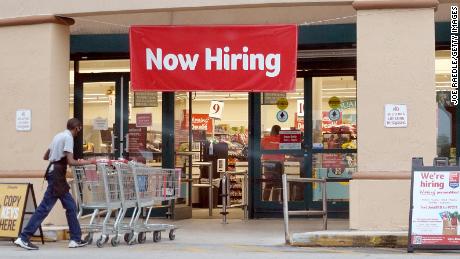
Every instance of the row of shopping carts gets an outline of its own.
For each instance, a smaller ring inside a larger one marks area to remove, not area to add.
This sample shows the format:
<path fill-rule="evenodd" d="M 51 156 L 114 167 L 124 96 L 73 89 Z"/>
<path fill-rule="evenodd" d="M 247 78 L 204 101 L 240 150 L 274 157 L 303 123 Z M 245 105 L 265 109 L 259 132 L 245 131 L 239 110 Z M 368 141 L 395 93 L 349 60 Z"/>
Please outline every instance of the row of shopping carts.
<path fill-rule="evenodd" d="M 173 169 L 154 168 L 135 162 L 108 162 L 101 162 L 96 165 L 78 166 L 72 167 L 74 182 L 73 187 L 79 207 L 78 217 L 81 218 L 84 211 L 92 213 L 88 224 L 81 224 L 82 229 L 89 233 L 83 238 L 91 244 L 95 233 L 102 233 L 96 241 L 97 247 L 103 247 L 108 241 L 111 235 L 111 246 L 118 246 L 123 238 L 126 244 L 145 243 L 147 233 L 153 233 L 153 242 L 161 241 L 161 233 L 169 231 L 169 239 L 174 241 L 176 226 L 169 224 L 153 224 L 149 222 L 152 209 L 166 201 L 170 201 L 180 197 L 181 170 Z M 140 218 L 143 210 L 149 210 L 144 220 Z M 131 209 L 132 213 L 131 217 L 126 217 L 127 213 Z M 105 213 L 103 220 L 99 220 L 99 215 Z M 115 217 L 111 218 L 113 213 Z"/>

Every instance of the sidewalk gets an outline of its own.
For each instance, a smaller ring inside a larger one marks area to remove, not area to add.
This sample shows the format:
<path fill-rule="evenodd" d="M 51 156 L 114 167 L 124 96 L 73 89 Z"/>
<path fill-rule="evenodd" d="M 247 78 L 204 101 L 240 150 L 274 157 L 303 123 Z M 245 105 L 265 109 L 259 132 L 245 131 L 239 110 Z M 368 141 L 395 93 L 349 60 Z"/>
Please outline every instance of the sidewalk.
<path fill-rule="evenodd" d="M 118 247 L 112 247 L 110 241 L 102 248 L 98 248 L 94 243 L 85 248 L 79 249 L 71 249 L 67 248 L 68 241 L 46 242 L 44 246 L 39 242 L 35 242 L 39 247 L 40 251 L 28 251 L 14 246 L 10 240 L 0 241 L 1 258 L 35 259 L 39 258 L 54 259 L 71 259 L 92 258 L 105 259 L 148 258 L 153 256 L 157 258 L 224 259 L 246 258 L 257 259 L 276 259 L 280 258 L 291 259 L 316 259 L 320 258 L 337 259 L 347 259 L 368 258 L 391 259 L 407 258 L 408 254 L 405 248 L 359 247 L 344 247 L 340 245 L 331 247 L 324 247 L 316 245 L 310 247 L 298 246 L 304 244 L 286 245 L 284 238 L 284 227 L 282 219 L 266 219 L 250 220 L 246 222 L 239 219 L 231 219 L 227 225 L 221 224 L 221 219 L 190 219 L 174 221 L 161 220 L 156 223 L 165 222 L 176 224 L 181 228 L 176 231 L 176 239 L 172 241 L 163 233 L 161 242 L 153 243 L 151 232 L 147 234 L 147 241 L 143 244 L 136 244 L 129 246 L 122 241 Z M 325 232 L 321 231 L 321 219 L 291 219 L 290 228 L 295 232 L 300 232 L 299 237 L 308 233 L 333 233 L 331 240 L 344 242 L 344 236 L 336 233 L 350 233 L 357 236 L 358 232 L 348 230 L 348 220 L 332 219 L 328 222 L 331 230 Z M 419 251 L 409 256 L 412 258 L 458 258 L 458 252 L 440 251 Z M 330 241 L 320 245 L 333 245 Z M 99 238 L 99 234 L 95 234 L 95 239 Z"/>
<path fill-rule="evenodd" d="M 149 223 L 165 223 L 177 225 L 179 228 L 176 233 L 176 237 L 181 236 L 182 241 L 188 243 L 193 243 L 197 241 L 195 237 L 199 236 L 201 240 L 209 244 L 227 242 L 235 244 L 272 245 L 285 245 L 283 219 L 257 219 L 245 221 L 238 219 L 229 219 L 227 224 L 222 224 L 222 219 L 191 219 L 172 221 L 164 219 L 152 219 Z M 321 219 L 291 219 L 290 224 L 290 228 L 296 232 L 318 231 L 322 229 Z M 43 229 L 46 234 L 46 239 L 50 241 L 68 240 L 67 226 L 44 226 Z M 330 230 L 348 230 L 348 220 L 344 219 L 333 219 L 328 221 Z M 151 239 L 151 234 L 147 236 Z M 98 233 L 94 236 L 98 237 Z M 165 234 L 163 238 L 167 238 Z"/>
<path fill-rule="evenodd" d="M 228 224 L 224 225 L 221 219 L 191 219 L 174 221 L 153 219 L 151 223 L 166 223 L 178 225 L 180 229 L 176 231 L 176 236 L 181 238 L 181 242 L 192 245 L 198 242 L 208 244 L 220 244 L 224 243 L 236 245 L 252 245 L 277 246 L 285 244 L 283 219 L 259 219 L 244 221 L 237 219 L 230 219 Z M 322 231 L 322 219 L 290 219 L 291 239 L 291 245 L 295 246 L 318 247 L 398 247 L 402 248 L 407 246 L 407 232 L 403 231 L 397 232 L 371 231 L 356 231 L 348 229 L 348 219 L 329 219 L 328 231 Z M 48 241 L 54 241 L 68 239 L 67 226 L 63 227 L 43 227 Z M 147 235 L 150 239 L 152 235 Z"/>

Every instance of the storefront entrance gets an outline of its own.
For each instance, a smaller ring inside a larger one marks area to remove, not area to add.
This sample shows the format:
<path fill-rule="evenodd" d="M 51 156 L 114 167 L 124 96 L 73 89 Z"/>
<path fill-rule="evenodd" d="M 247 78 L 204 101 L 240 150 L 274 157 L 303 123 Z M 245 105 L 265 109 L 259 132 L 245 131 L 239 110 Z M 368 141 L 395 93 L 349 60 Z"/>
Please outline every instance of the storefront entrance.
<path fill-rule="evenodd" d="M 261 135 L 250 136 L 254 143 L 252 166 L 253 176 L 253 217 L 262 217 L 280 215 L 282 208 L 282 197 L 281 172 L 289 177 L 312 178 L 328 178 L 328 208 L 331 216 L 347 217 L 349 200 L 348 191 L 348 182 L 357 167 L 356 146 L 357 137 L 356 130 L 356 82 L 353 76 L 329 76 L 327 77 L 309 77 L 297 78 L 296 92 L 284 94 L 289 103 L 284 111 L 288 118 L 284 119 L 277 117 L 283 107 L 272 105 L 267 105 L 267 96 L 257 94 L 253 95 L 252 113 L 255 133 L 261 133 Z M 320 208 L 322 203 L 321 190 L 319 185 L 291 184 L 289 196 L 290 203 L 289 207 L 293 209 L 309 210 Z M 275 133 L 277 125 L 279 127 L 280 145 L 270 146 L 270 140 Z"/>
<path fill-rule="evenodd" d="M 193 165 L 210 157 L 203 152 L 209 152 L 209 141 L 218 144 L 223 143 L 228 148 L 221 154 L 226 161 L 226 170 L 248 170 L 248 201 L 250 217 L 281 217 L 281 172 L 293 177 L 328 177 L 329 209 L 331 215 L 346 216 L 348 209 L 348 180 L 356 168 L 356 82 L 353 76 L 317 77 L 297 77 L 296 92 L 286 94 L 201 92 L 151 93 L 145 96 L 131 92 L 129 72 L 113 72 L 128 69 L 126 61 L 74 61 L 82 66 L 81 73 L 75 73 L 75 83 L 71 93 L 71 115 L 81 119 L 84 123 L 83 133 L 76 143 L 76 154 L 80 157 L 123 157 L 137 160 L 153 166 L 176 167 L 183 168 L 185 181 L 191 176 L 192 185 L 184 185 L 185 195 L 178 203 L 178 207 L 193 207 L 198 218 L 207 215 L 208 199 L 207 190 L 191 186 L 204 180 L 203 169 Z M 290 189 L 290 208 L 313 209 L 321 206 L 321 190 L 315 185 L 293 185 Z M 275 147 L 265 144 L 274 125 L 278 125 L 283 136 L 300 133 L 299 141 Z M 222 101 L 225 107 L 221 119 L 209 119 L 209 109 L 212 100 Z M 243 196 L 243 185 L 231 190 L 231 200 L 238 204 Z M 214 216 L 219 215 L 219 190 L 215 189 Z M 91 73 L 88 62 L 99 63 L 107 69 L 94 69 L 100 73 Z M 285 97 L 288 105 L 282 110 L 276 102 Z M 147 125 L 136 127 L 136 121 L 145 117 Z M 331 104 L 339 113 L 337 118 L 330 116 Z M 287 119 L 276 117 L 280 111 L 287 113 Z M 218 172 L 213 178 L 219 178 Z"/>

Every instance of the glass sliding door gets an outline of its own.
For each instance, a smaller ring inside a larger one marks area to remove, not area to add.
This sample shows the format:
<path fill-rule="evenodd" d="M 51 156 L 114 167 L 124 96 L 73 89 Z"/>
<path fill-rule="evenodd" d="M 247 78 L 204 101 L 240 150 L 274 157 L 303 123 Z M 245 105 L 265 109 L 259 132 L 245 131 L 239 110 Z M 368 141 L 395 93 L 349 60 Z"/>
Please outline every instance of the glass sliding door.
<path fill-rule="evenodd" d="M 352 176 L 357 171 L 357 156 L 356 152 L 357 144 L 357 123 L 356 110 L 357 106 L 356 95 L 356 81 L 354 76 L 333 76 L 329 77 L 312 77 L 312 121 L 311 136 L 312 140 L 311 149 L 312 158 L 310 171 L 313 178 L 324 178 L 328 181 L 327 185 L 328 209 L 330 214 L 335 214 L 338 216 L 347 216 L 349 201 L 349 187 L 348 183 Z M 322 203 L 321 190 L 320 185 L 312 185 L 311 194 L 310 206 L 314 208 L 320 208 Z"/>
<path fill-rule="evenodd" d="M 83 122 L 83 133 L 77 136 L 76 145 L 76 157 L 101 157 L 118 158 L 127 155 L 126 142 L 126 135 L 128 132 L 128 95 L 129 73 L 103 73 L 89 74 L 77 74 L 71 99 L 73 99 L 73 116 L 79 119 Z"/>
<path fill-rule="evenodd" d="M 257 104 L 250 105 L 256 111 L 253 115 L 256 122 L 260 111 L 260 141 L 255 143 L 260 146 L 251 149 L 260 162 L 253 160 L 253 171 L 255 180 L 253 193 L 254 209 L 255 217 L 269 217 L 282 211 L 281 195 L 282 191 L 281 175 L 286 174 L 288 178 L 327 178 L 328 208 L 331 213 L 344 213 L 348 211 L 349 197 L 348 181 L 356 170 L 357 166 L 356 144 L 357 140 L 356 95 L 356 79 L 352 76 L 338 76 L 336 77 L 306 77 L 297 79 L 296 92 L 292 93 L 281 94 L 275 98 L 287 99 L 287 108 L 273 103 L 267 103 L 268 99 L 260 94 L 260 110 L 257 112 Z M 322 203 L 321 188 L 316 184 L 304 184 L 290 183 L 288 197 L 290 210 L 319 209 Z M 284 114 L 287 118 L 280 118 L 280 113 Z M 296 141 L 285 141 L 291 139 Z M 299 139 L 295 135 L 300 135 Z"/>

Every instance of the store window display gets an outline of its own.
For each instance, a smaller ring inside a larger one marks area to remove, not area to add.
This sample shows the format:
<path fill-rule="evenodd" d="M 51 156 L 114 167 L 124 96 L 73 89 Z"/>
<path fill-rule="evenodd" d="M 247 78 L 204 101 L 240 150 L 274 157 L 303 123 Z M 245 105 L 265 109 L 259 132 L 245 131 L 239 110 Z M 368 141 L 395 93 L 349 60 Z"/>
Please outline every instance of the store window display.
<path fill-rule="evenodd" d="M 456 145 L 457 139 L 457 128 L 456 126 L 457 122 L 456 118 L 457 114 L 457 107 L 451 103 L 450 99 L 451 95 L 450 80 L 451 80 L 450 73 L 450 51 L 436 51 L 435 71 L 436 81 L 437 120 L 437 153 L 438 157 L 448 157 L 450 165 L 456 165 L 457 161 L 456 157 L 457 149 Z"/>
<path fill-rule="evenodd" d="M 342 76 L 340 77 L 323 77 L 313 78 L 313 107 L 312 111 L 313 119 L 313 129 L 312 133 L 314 150 L 323 149 L 322 153 L 317 153 L 313 154 L 313 161 L 312 176 L 316 178 L 322 178 L 343 180 L 350 179 L 357 168 L 357 156 L 356 152 L 357 144 L 357 124 L 356 109 L 357 105 L 356 98 L 356 80 L 351 76 Z M 348 181 L 327 183 L 328 201 L 342 201 L 347 202 L 349 198 Z M 313 201 L 322 201 L 321 190 L 319 185 L 313 185 Z M 335 150 L 335 153 L 327 153 L 327 150 Z M 349 154 L 346 150 L 350 150 Z"/>
<path fill-rule="evenodd" d="M 262 187 L 263 191 L 262 198 L 263 201 L 281 201 L 281 194 L 282 188 L 281 177 L 284 171 L 284 166 L 285 154 L 263 154 L 262 157 L 263 174 L 262 181 L 263 179 Z M 273 125 L 269 135 L 264 136 L 261 143 L 263 150 L 278 150 L 280 142 L 280 133 L 281 127 L 278 125 Z"/>
<path fill-rule="evenodd" d="M 193 162 L 204 161 L 213 162 L 213 179 L 217 179 L 221 177 L 221 172 L 217 172 L 217 160 L 221 159 L 225 161 L 225 171 L 243 171 L 248 170 L 248 93 L 243 93 L 233 92 L 229 93 L 221 92 L 195 92 L 191 94 L 192 114 L 191 114 Z M 237 204 L 242 202 L 244 189 L 242 176 L 231 176 L 229 182 L 230 186 L 229 199 L 231 204 Z M 195 187 L 194 194 L 192 198 L 194 207 L 208 207 L 208 190 L 204 188 L 199 189 Z M 199 168 L 195 167 L 192 172 L 192 176 L 194 184 L 207 184 L 209 181 L 209 176 L 206 167 Z M 220 101 L 223 105 L 223 111 L 220 118 L 212 118 L 209 116 L 212 101 Z M 214 196 L 216 205 L 222 201 L 217 199 L 218 195 L 216 192 Z M 219 186 L 217 181 L 216 186 Z"/>

